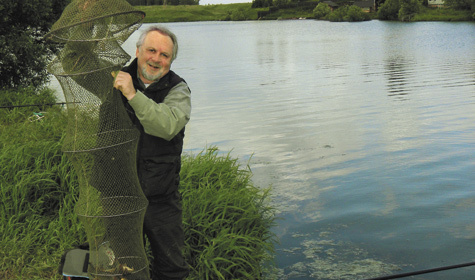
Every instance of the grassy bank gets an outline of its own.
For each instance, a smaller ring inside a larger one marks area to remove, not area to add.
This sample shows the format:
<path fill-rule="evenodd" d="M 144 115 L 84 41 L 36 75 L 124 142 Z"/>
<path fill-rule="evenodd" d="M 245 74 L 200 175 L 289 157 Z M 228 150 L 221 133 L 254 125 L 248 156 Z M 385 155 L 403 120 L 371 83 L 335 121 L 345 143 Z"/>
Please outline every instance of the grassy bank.
<path fill-rule="evenodd" d="M 463 11 L 459 11 L 451 9 L 437 8 L 429 8 L 423 6 L 420 12 L 414 16 L 413 21 L 469 21 L 473 20 L 472 17 L 472 11 L 468 10 Z"/>
<path fill-rule="evenodd" d="M 235 4 L 212 5 L 205 5 L 207 6 L 198 5 L 184 6 L 186 5 L 172 6 L 136 6 L 136 8 L 145 12 L 146 15 L 144 23 L 171 22 L 181 22 L 206 21 L 253 20 L 257 20 L 258 11 L 268 10 L 264 8 L 256 9 L 252 9 L 250 3 L 233 3 Z"/>
<path fill-rule="evenodd" d="M 250 3 L 235 3 L 233 4 L 205 5 L 206 6 L 199 5 L 183 6 L 185 5 L 175 6 L 136 6 L 136 8 L 146 13 L 145 23 L 174 22 L 214 21 L 232 21 L 255 20 L 259 19 L 258 12 L 268 12 L 270 8 L 252 8 Z M 294 7 L 287 7 L 289 8 L 274 9 L 262 19 L 268 20 L 283 19 L 290 19 L 303 17 L 308 18 L 312 17 L 312 8 Z M 315 1 L 315 6 L 318 4 Z"/>
<path fill-rule="evenodd" d="M 60 106 L 35 106 L 0 109 L 0 154 L 0 279 L 60 279 L 56 268 L 64 251 L 86 241 L 85 233 L 73 210 L 78 196 L 78 181 L 71 163 L 61 150 L 66 122 L 65 114 Z M 264 263 L 273 251 L 274 237 L 270 230 L 274 220 L 273 210 L 268 204 L 269 190 L 253 186 L 249 169 L 239 165 L 238 160 L 228 155 L 221 155 L 216 148 L 209 148 L 196 155 L 184 155 L 183 161 L 181 190 L 183 194 L 184 222 L 186 241 L 186 258 L 192 269 L 189 279 L 229 279 L 238 276 L 242 279 L 259 279 Z M 38 94 L 32 89 L 18 91 L 0 92 L 0 106 L 55 103 L 50 91 L 45 90 Z"/>

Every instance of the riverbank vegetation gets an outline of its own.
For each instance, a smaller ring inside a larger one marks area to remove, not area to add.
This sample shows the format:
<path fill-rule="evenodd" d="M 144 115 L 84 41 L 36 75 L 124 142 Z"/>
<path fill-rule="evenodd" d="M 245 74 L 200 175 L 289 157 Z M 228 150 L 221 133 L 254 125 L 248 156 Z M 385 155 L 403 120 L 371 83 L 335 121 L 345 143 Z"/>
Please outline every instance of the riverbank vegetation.
<path fill-rule="evenodd" d="M 195 5 L 187 6 L 181 5 L 173 6 L 169 5 L 165 6 L 136 6 L 136 8 L 145 12 L 146 16 L 144 20 L 145 23 L 174 22 L 212 21 L 232 21 L 253 20 L 257 20 L 258 12 L 268 9 L 266 8 L 258 8 L 256 9 L 252 8 L 250 3 L 234 3 L 236 4 L 216 5 L 208 5 L 204 6 L 200 5 Z"/>
<path fill-rule="evenodd" d="M 377 14 L 377 18 L 383 20 L 415 21 L 470 21 L 475 19 L 475 1 L 470 0 L 445 0 L 445 4 L 444 7 L 428 7 L 427 2 L 422 2 L 418 0 L 386 0 L 379 8 Z M 470 5 L 470 1 L 474 2 Z"/>
<path fill-rule="evenodd" d="M 376 10 L 372 7 L 361 7 L 353 4 L 358 1 L 337 0 L 333 1 L 315 0 L 304 1 L 266 0 L 255 0 L 251 3 L 241 3 L 213 5 L 178 5 L 174 6 L 170 5 L 137 6 L 137 8 L 146 12 L 145 22 L 149 23 L 164 22 L 218 21 L 266 20 L 305 19 L 314 19 L 334 21 L 363 21 L 372 19 L 410 21 L 470 21 L 475 19 L 475 7 L 470 6 L 470 0 L 447 0 L 447 4 L 444 8 L 436 7 L 429 7 L 427 0 L 388 0 L 380 2 Z"/>
<path fill-rule="evenodd" d="M 1 108 L 0 121 L 0 215 L 0 279 L 60 279 L 57 268 L 63 252 L 87 241 L 83 228 L 74 212 L 74 207 L 78 197 L 78 180 L 73 166 L 61 149 L 67 122 L 63 107 L 57 105 L 17 106 L 35 104 L 50 104 L 55 102 L 52 91 L 47 89 L 38 91 L 32 88 L 21 90 L 0 90 L 0 104 L 15 108 Z M 186 240 L 185 256 L 192 269 L 190 279 L 230 279 L 237 276 L 241 279 L 258 279 L 263 272 L 263 264 L 272 257 L 274 240 L 271 230 L 274 220 L 273 208 L 269 207 L 269 189 L 253 186 L 249 167 L 240 165 L 239 161 L 228 154 L 222 154 L 214 146 L 195 155 L 185 154 L 183 160 L 181 190 L 183 196 L 184 224 Z"/>
<path fill-rule="evenodd" d="M 417 22 L 418 21 L 469 21 L 473 17 L 475 20 L 475 12 L 472 16 L 472 10 L 458 10 L 443 8 L 431 8 L 422 6 L 419 13 L 414 14 L 412 20 Z"/>
<path fill-rule="evenodd" d="M 335 0 L 331 1 L 323 0 L 309 0 L 305 1 L 285 0 L 253 0 L 252 7 L 257 8 L 268 7 L 268 11 L 258 12 L 260 19 L 280 19 L 303 18 L 313 18 L 322 20 L 339 21 L 362 21 L 372 19 L 388 20 L 411 21 L 427 20 L 438 21 L 470 21 L 475 20 L 475 0 L 444 0 L 443 6 L 430 7 L 428 0 L 401 0 L 363 1 Z M 313 9 L 313 14 L 309 14 L 308 11 Z"/>
<path fill-rule="evenodd" d="M 339 22 L 344 21 L 349 22 L 362 21 L 371 20 L 371 15 L 363 11 L 360 7 L 353 5 L 346 5 L 339 7 L 334 10 L 332 10 L 328 4 L 322 2 L 317 5 L 313 11 L 313 13 L 316 19 L 327 20 L 334 22 Z"/>

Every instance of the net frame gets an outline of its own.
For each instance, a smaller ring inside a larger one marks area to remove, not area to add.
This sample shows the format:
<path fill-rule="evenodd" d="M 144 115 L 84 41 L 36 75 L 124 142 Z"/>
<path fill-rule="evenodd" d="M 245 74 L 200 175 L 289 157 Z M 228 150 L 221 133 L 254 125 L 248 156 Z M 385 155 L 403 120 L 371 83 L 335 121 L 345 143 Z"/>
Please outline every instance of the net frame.
<path fill-rule="evenodd" d="M 123 105 L 120 92 L 113 88 L 114 79 L 110 73 L 120 70 L 131 57 L 120 47 L 130 35 L 140 27 L 145 16 L 144 12 L 136 10 L 126 0 L 72 0 L 45 38 L 64 45 L 47 69 L 57 78 L 63 90 L 67 104 L 66 111 L 68 119 L 68 125 L 63 146 L 63 151 L 71 161 L 78 176 L 79 184 L 79 197 L 75 210 L 86 231 L 90 256 L 88 267 L 88 274 L 91 279 L 98 280 L 124 279 L 129 280 L 143 280 L 150 279 L 148 261 L 143 242 L 143 221 L 148 202 L 141 189 L 136 170 L 136 154 L 139 137 L 139 132 L 133 125 Z"/>

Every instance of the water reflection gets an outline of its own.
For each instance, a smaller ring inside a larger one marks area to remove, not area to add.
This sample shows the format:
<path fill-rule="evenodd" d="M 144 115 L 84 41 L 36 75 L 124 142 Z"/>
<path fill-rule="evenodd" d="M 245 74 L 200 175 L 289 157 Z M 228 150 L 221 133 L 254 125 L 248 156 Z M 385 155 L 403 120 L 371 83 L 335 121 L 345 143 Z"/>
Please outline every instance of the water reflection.
<path fill-rule="evenodd" d="M 409 94 L 409 90 L 407 86 L 408 84 L 408 76 L 415 74 L 411 73 L 408 68 L 409 63 L 406 60 L 405 62 L 403 57 L 394 57 L 386 61 L 386 70 L 385 74 L 388 80 L 388 96 L 397 96 L 401 100 L 405 100 L 404 96 Z"/>

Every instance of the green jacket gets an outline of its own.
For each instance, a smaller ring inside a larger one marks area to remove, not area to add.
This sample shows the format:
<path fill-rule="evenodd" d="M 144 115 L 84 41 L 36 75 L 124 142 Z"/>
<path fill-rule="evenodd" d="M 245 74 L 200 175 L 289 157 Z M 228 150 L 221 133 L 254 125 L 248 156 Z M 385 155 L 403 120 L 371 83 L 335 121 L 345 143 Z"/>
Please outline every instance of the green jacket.
<path fill-rule="evenodd" d="M 171 194 L 178 189 L 181 160 L 185 127 L 190 118 L 191 110 L 191 93 L 185 81 L 171 70 L 159 80 L 146 87 L 138 77 L 137 70 L 137 61 L 136 59 L 128 66 L 122 70 L 132 75 L 135 88 L 137 92 L 134 98 L 129 101 L 123 98 L 125 106 L 133 123 L 141 133 L 137 151 L 137 167 L 138 175 L 144 194 L 148 197 L 157 197 Z"/>

